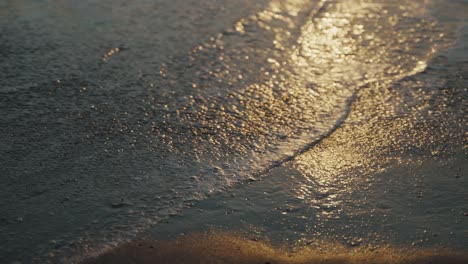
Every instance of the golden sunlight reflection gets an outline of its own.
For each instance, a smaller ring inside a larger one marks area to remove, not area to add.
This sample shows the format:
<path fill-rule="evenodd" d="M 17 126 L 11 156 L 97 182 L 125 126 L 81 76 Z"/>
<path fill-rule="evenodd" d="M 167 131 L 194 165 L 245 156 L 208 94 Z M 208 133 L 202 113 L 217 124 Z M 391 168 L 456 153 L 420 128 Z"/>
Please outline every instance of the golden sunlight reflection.
<path fill-rule="evenodd" d="M 435 157 L 453 152 L 459 142 L 463 141 L 464 135 L 462 122 L 447 110 L 446 98 L 441 98 L 439 92 L 425 88 L 435 85 L 443 87 L 443 83 L 431 83 L 431 81 L 403 80 L 392 85 L 390 90 L 387 86 L 372 85 L 362 91 L 356 101 L 347 120 L 337 131 L 321 142 L 317 146 L 294 160 L 293 164 L 302 174 L 305 180 L 303 185 L 298 187 L 296 191 L 298 198 L 302 199 L 313 207 L 320 208 L 324 205 L 333 205 L 335 209 L 340 208 L 340 204 L 350 198 L 351 193 L 358 188 L 370 188 L 373 180 L 372 175 L 377 175 L 385 172 L 389 165 L 415 166 L 423 161 L 414 157 L 414 152 L 423 157 Z M 446 142 L 438 145 L 434 142 Z"/>
<path fill-rule="evenodd" d="M 458 245 L 464 242 L 458 232 L 467 213 L 462 200 L 466 152 L 466 74 L 468 66 L 464 48 L 466 14 L 452 17 L 463 4 L 448 4 L 441 0 L 264 0 L 147 1 L 104 0 L 98 1 L 17 0 L 0 2 L 1 36 L 0 42 L 1 92 L 0 166 L 3 170 L 0 233 L 7 236 L 6 246 L 0 246 L 0 264 L 4 255 L 12 262 L 36 256 L 54 261 L 74 254 L 87 246 L 94 247 L 159 232 L 169 235 L 216 226 L 247 230 L 249 226 L 287 245 L 295 241 L 308 244 L 310 238 L 340 239 L 352 248 L 360 244 L 353 240 L 374 233 L 383 237 L 396 229 L 396 235 L 423 224 L 440 230 L 418 229 L 407 243 L 424 239 L 443 245 Z M 441 52 L 450 42 L 456 44 L 453 49 Z M 379 243 L 393 240 L 376 238 Z"/>
<path fill-rule="evenodd" d="M 418 2 L 418 8 L 406 9 L 405 4 L 410 1 L 384 3 L 380 1 L 326 1 L 312 2 L 304 0 L 286 1 L 273 0 L 266 9 L 248 17 L 239 19 L 227 33 L 220 34 L 192 50 L 188 63 L 190 67 L 175 70 L 163 67 L 161 71 L 169 86 L 187 87 L 174 107 L 156 103 L 175 97 L 169 92 L 153 99 L 155 115 L 161 110 L 164 114 L 164 127 L 163 136 L 157 134 L 168 146 L 171 151 L 194 156 L 199 164 L 207 163 L 216 168 L 216 178 L 228 185 L 240 178 L 250 177 L 290 159 L 330 134 L 346 120 L 351 105 L 363 86 L 386 87 L 397 80 L 424 70 L 427 61 L 443 42 L 439 34 L 427 34 L 437 29 L 435 23 L 427 17 L 420 14 L 425 8 L 424 3 Z M 326 150 L 318 154 L 323 157 L 314 168 L 329 166 L 319 174 L 315 169 L 314 175 L 321 175 L 318 179 L 311 179 L 326 186 L 326 181 L 333 181 L 333 176 L 326 176 L 328 172 L 344 170 L 351 161 L 359 159 L 361 153 L 340 154 L 346 162 L 342 165 L 331 159 L 335 154 Z M 302 196 L 305 200 L 309 196 L 303 187 Z M 173 123 L 174 118 L 184 124 Z M 202 178 L 205 172 L 201 171 L 198 176 Z M 337 199 L 332 195 L 328 195 L 330 200 Z"/>
<path fill-rule="evenodd" d="M 419 2 L 417 9 L 413 0 L 412 8 L 406 8 L 405 4 L 356 1 L 337 2 L 325 3 L 323 12 L 312 17 L 302 28 L 298 48 L 291 54 L 291 59 L 302 78 L 314 84 L 309 90 L 311 98 L 328 90 L 359 92 L 364 97 L 373 99 L 366 101 L 360 101 L 359 96 L 346 120 L 339 129 L 311 150 L 297 158 L 294 162 L 296 168 L 301 171 L 305 179 L 304 185 L 297 187 L 297 197 L 307 202 L 313 207 L 320 207 L 326 215 L 337 208 L 352 188 L 365 188 L 367 178 L 361 176 L 384 171 L 388 162 L 404 162 L 398 155 L 389 158 L 388 151 L 396 148 L 401 151 L 414 145 L 420 146 L 428 141 L 429 132 L 420 131 L 412 136 L 411 142 L 400 142 L 408 131 L 414 131 L 418 119 L 427 104 L 424 96 L 419 96 L 416 90 L 413 95 L 393 93 L 386 89 L 397 80 L 424 70 L 427 61 L 439 47 L 434 42 L 439 37 L 419 32 L 430 32 L 436 25 L 421 14 L 425 14 L 423 2 Z M 366 85 L 365 90 L 361 91 L 358 87 Z"/>

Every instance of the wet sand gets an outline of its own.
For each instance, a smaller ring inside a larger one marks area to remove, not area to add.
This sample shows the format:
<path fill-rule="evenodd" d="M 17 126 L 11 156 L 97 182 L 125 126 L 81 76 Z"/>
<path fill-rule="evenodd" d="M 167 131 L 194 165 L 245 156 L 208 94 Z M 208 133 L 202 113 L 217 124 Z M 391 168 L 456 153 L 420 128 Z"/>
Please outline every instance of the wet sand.
<path fill-rule="evenodd" d="M 422 83 L 424 87 L 431 87 L 430 80 L 443 80 L 442 84 L 434 84 L 434 88 L 441 92 L 431 96 L 432 110 L 442 106 L 441 98 L 456 98 L 448 109 L 439 111 L 440 116 L 432 116 L 421 126 L 409 129 L 403 122 L 412 116 L 403 118 L 382 114 L 375 126 L 361 124 L 359 113 L 372 114 L 383 98 L 391 98 L 395 101 L 410 102 L 411 98 L 402 96 L 398 98 L 382 89 L 381 98 L 374 95 L 374 102 L 360 98 L 373 98 L 365 95 L 379 89 L 364 89 L 352 109 L 348 123 L 308 153 L 291 162 L 269 172 L 265 180 L 252 182 L 207 199 L 151 231 L 148 240 L 136 240 L 105 251 L 83 261 L 82 264 L 109 263 L 447 263 L 468 263 L 468 255 L 463 245 L 467 240 L 462 228 L 466 222 L 466 208 L 463 204 L 466 168 L 466 152 L 463 146 L 463 128 L 455 126 L 457 114 L 465 111 L 460 108 L 465 100 L 464 90 L 466 62 L 465 47 L 460 44 L 434 58 L 424 72 L 401 81 L 390 87 L 392 92 L 416 87 Z M 307 186 L 307 182 L 298 185 L 298 179 L 302 174 L 297 172 L 302 160 L 307 159 L 313 175 L 321 175 L 314 168 L 329 161 L 331 168 L 347 167 L 344 171 L 331 176 L 338 181 L 342 180 L 340 175 L 375 175 L 362 184 L 348 183 L 355 187 L 341 198 L 346 206 L 337 205 L 335 210 L 324 210 L 330 215 L 339 216 L 334 220 L 313 219 L 310 211 L 295 208 L 292 200 L 297 186 Z M 220 232 L 192 233 L 208 231 L 211 227 L 227 230 L 243 230 L 244 234 Z M 362 244 L 348 243 L 342 239 L 348 236 L 363 239 Z M 308 222 L 324 224 L 320 228 L 300 229 Z M 261 228 L 271 239 L 260 238 L 252 233 Z M 375 208 L 366 213 L 359 213 L 359 204 L 366 204 L 365 208 Z M 450 131 L 450 138 L 440 138 L 444 130 Z M 373 182 L 373 191 L 365 187 L 366 182 Z M 353 153 L 352 159 L 347 162 L 346 153 Z M 372 232 L 379 233 L 378 237 L 368 238 Z M 275 186 L 282 185 L 283 189 L 278 192 Z M 303 241 L 303 237 L 317 239 Z M 327 242 L 327 238 L 334 238 L 334 242 Z M 275 237 L 275 232 L 282 234 Z M 358 229 L 364 224 L 366 228 Z"/>
<path fill-rule="evenodd" d="M 308 247 L 303 247 L 292 252 L 271 246 L 268 242 L 251 240 L 234 234 L 224 233 L 206 233 L 183 236 L 177 240 L 167 242 L 145 240 L 128 243 L 120 246 L 97 257 L 83 261 L 82 264 L 127 263 L 235 263 L 324 263 L 334 264 L 355 263 L 426 263 L 442 263 L 446 264 L 455 263 L 468 263 L 468 255 L 446 250 L 414 250 L 391 248 L 375 248 L 355 249 L 336 244 L 321 243 L 320 248 L 314 243 Z"/>
<path fill-rule="evenodd" d="M 298 5 L 274 5 L 285 1 L 206 1 L 210 8 L 196 1 L 179 0 L 152 5 L 125 5 L 125 1 L 107 0 L 95 4 L 60 5 L 42 13 L 46 4 L 30 5 L 35 1 L 23 0 L 0 7 L 6 40 L 0 41 L 3 68 L 0 128 L 0 166 L 3 170 L 0 227 L 0 263 L 432 263 L 468 263 L 466 245 L 467 212 L 466 111 L 468 20 L 463 11 L 465 4 L 434 3 L 435 18 L 421 11 L 416 1 L 377 1 L 367 6 L 368 16 L 362 16 L 361 1 L 317 1 L 297 0 Z M 240 233 L 205 233 L 212 227 Z M 451 51 L 442 51 L 452 42 Z M 296 43 L 304 44 L 296 51 Z"/>

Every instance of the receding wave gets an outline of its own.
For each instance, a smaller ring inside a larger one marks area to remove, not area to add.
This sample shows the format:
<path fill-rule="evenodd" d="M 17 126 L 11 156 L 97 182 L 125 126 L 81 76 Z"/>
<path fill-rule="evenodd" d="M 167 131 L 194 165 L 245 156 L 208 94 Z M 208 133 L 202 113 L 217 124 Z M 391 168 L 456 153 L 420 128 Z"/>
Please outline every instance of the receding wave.
<path fill-rule="evenodd" d="M 147 83 L 135 82 L 124 90 L 105 88 L 113 58 L 126 52 L 125 47 L 110 49 L 100 59 L 96 83 L 78 78 L 59 81 L 44 89 L 34 87 L 29 91 L 11 91 L 7 102 L 26 101 L 24 108 L 1 118 L 6 123 L 30 117 L 32 126 L 45 129 L 41 132 L 32 131 L 23 151 L 41 157 L 26 161 L 29 167 L 48 171 L 42 159 L 44 149 L 57 146 L 45 159 L 60 158 L 54 168 L 58 177 L 32 177 L 27 183 L 14 178 L 5 192 L 5 204 L 19 202 L 20 209 L 9 207 L 7 214 L 16 215 L 16 211 L 33 212 L 33 204 L 44 204 L 53 215 L 41 215 L 43 223 L 52 218 L 73 227 L 74 222 L 69 219 L 68 212 L 80 213 L 88 234 L 111 232 L 110 237 L 128 237 L 178 212 L 185 206 L 251 177 L 262 177 L 262 173 L 298 155 L 334 131 L 347 117 L 350 106 L 361 88 L 370 83 L 383 86 L 424 69 L 429 58 L 446 43 L 440 23 L 431 18 L 426 9 L 427 1 L 346 1 L 272 0 L 264 10 L 238 20 L 235 24 L 190 50 L 159 65 L 157 74 L 143 78 Z M 50 132 L 43 123 L 60 125 L 54 127 L 57 138 L 50 138 Z M 26 104 L 38 105 L 44 103 L 44 114 Z M 45 233 L 55 231 L 51 224 L 36 232 Z M 76 203 L 65 209 L 63 203 L 71 200 Z M 8 153 L 13 161 L 21 152 Z M 123 143 L 129 144 L 129 152 L 123 152 Z M 80 145 L 74 153 L 67 148 Z M 39 184 L 42 189 L 31 194 Z M 31 132 L 20 123 L 21 130 Z M 138 172 L 133 164 L 139 164 Z"/>
<path fill-rule="evenodd" d="M 234 26 L 192 50 L 188 58 L 177 60 L 175 65 L 165 65 L 163 72 L 169 86 L 178 92 L 166 96 L 162 101 L 167 109 L 164 116 L 157 115 L 171 132 L 168 149 L 172 152 L 195 158 L 199 171 L 195 172 L 202 192 L 213 192 L 240 180 L 259 175 L 264 171 L 292 158 L 329 134 L 346 119 L 349 107 L 360 88 L 371 82 L 383 86 L 424 69 L 427 61 L 444 42 L 443 35 L 439 30 L 437 23 L 429 18 L 423 1 L 411 1 L 384 3 L 377 1 L 321 1 L 317 3 L 298 0 L 294 1 L 272 1 L 267 9 L 249 17 L 240 19 Z M 166 136 L 159 128 L 161 124 L 157 122 L 154 128 L 156 137 Z"/>
<path fill-rule="evenodd" d="M 145 122 L 137 124 L 147 136 L 149 148 L 156 149 L 163 156 L 154 162 L 161 168 L 144 180 L 148 187 L 161 198 L 152 208 L 133 211 L 131 219 L 141 223 L 130 230 L 119 229 L 119 234 L 134 233 L 176 212 L 185 205 L 252 177 L 261 177 L 262 173 L 296 156 L 330 134 L 346 119 L 351 104 L 360 88 L 372 82 L 383 86 L 423 70 L 427 61 L 445 42 L 437 23 L 426 14 L 424 1 L 402 1 L 385 3 L 380 1 L 323 1 L 313 2 L 304 0 L 286 1 L 272 0 L 265 10 L 238 20 L 233 26 L 195 47 L 186 55 L 181 55 L 161 65 L 156 85 L 147 90 L 144 113 Z M 141 195 L 145 197 L 145 190 L 140 189 Z M 142 115 L 140 111 L 128 115 Z"/>

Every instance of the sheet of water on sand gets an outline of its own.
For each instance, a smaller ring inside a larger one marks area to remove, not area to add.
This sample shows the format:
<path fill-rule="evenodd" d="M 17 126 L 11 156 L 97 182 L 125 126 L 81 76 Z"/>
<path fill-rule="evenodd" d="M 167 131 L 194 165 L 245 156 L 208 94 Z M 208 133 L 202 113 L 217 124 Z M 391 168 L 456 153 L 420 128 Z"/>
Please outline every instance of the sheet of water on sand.
<path fill-rule="evenodd" d="M 366 233 L 379 232 L 382 223 L 411 218 L 414 226 L 433 218 L 401 204 L 425 204 L 416 210 L 428 211 L 432 202 L 440 198 L 437 214 L 454 217 L 428 223 L 454 237 L 443 240 L 444 244 L 458 246 L 466 242 L 459 225 L 463 220 L 465 180 L 462 176 L 465 169 L 464 110 L 466 103 L 466 55 L 466 47 L 461 44 L 466 36 L 466 3 L 459 1 L 321 1 L 291 0 L 249 1 L 245 0 L 165 1 L 41 1 L 20 0 L 0 3 L 0 135 L 1 197 L 0 255 L 2 262 L 64 259 L 80 254 L 88 248 L 96 249 L 131 238 L 148 229 L 165 230 L 161 224 L 202 200 L 211 208 L 209 196 L 224 196 L 239 184 L 265 179 L 261 182 L 234 189 L 257 201 L 270 201 L 270 205 L 259 202 L 244 213 L 251 219 L 257 218 L 255 211 L 266 212 L 264 217 L 277 219 L 264 224 L 280 238 L 298 239 L 329 232 L 328 219 L 351 217 L 354 224 Z M 277 214 L 287 215 L 291 212 L 301 229 L 289 228 L 285 234 Z M 225 199 L 227 205 L 246 207 L 243 200 Z M 439 55 L 450 46 L 459 47 L 456 55 Z M 363 221 L 377 215 L 386 215 L 382 221 Z M 402 234 L 411 229 L 388 224 Z M 384 188 L 390 184 L 399 187 L 396 192 Z M 260 192 L 270 194 L 268 199 L 255 196 Z M 295 202 L 281 204 L 285 197 Z M 202 224 L 210 223 L 199 214 Z"/>

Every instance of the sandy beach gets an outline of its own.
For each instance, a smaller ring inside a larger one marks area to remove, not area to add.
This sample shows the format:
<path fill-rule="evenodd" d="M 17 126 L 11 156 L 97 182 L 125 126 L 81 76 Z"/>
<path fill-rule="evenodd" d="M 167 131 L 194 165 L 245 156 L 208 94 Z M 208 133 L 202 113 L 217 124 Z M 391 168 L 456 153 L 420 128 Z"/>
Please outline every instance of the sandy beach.
<path fill-rule="evenodd" d="M 123 245 L 96 258 L 82 262 L 83 264 L 128 263 L 236 263 L 266 264 L 283 263 L 288 264 L 298 263 L 309 264 L 322 263 L 337 264 L 356 263 L 395 264 L 437 264 L 460 264 L 468 262 L 468 256 L 447 250 L 415 250 L 387 248 L 366 248 L 352 249 L 340 245 L 323 243 L 317 249 L 317 245 L 299 249 L 293 252 L 275 248 L 265 242 L 249 240 L 234 234 L 221 233 L 191 235 L 174 241 L 167 242 L 136 241 L 132 243 Z"/>

